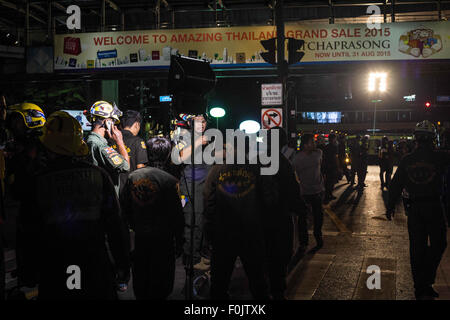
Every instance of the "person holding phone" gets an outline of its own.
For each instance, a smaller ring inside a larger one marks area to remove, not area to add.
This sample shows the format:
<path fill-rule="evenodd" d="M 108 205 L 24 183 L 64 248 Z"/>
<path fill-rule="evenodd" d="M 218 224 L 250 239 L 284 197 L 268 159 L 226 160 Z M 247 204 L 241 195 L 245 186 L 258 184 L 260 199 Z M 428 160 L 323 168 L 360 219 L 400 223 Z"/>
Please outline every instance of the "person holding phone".
<path fill-rule="evenodd" d="M 129 156 L 123 138 L 122 132 L 115 126 L 120 123 L 119 117 L 123 114 L 118 108 L 105 101 L 97 101 L 92 106 L 87 116 L 89 121 L 92 125 L 92 130 L 86 139 L 86 143 L 89 149 L 89 154 L 88 159 L 92 163 L 106 170 L 112 180 L 117 197 L 119 197 L 120 185 L 120 173 L 128 172 L 130 169 L 130 163 Z M 123 270 L 116 267 L 117 279 L 116 284 L 119 290 L 123 292 L 127 290 L 127 285 L 130 278 L 130 274 L 129 270 Z M 107 139 L 112 139 L 117 147 L 117 151 L 109 145 Z M 131 245 L 128 234 L 128 248 L 131 249 Z"/>
<path fill-rule="evenodd" d="M 116 126 L 120 122 L 119 117 L 123 114 L 118 108 L 105 101 L 97 101 L 92 106 L 88 115 L 88 119 L 92 125 L 92 132 L 87 136 L 86 141 L 90 151 L 89 156 L 92 163 L 106 170 L 109 174 L 113 182 L 117 195 L 119 195 L 120 183 L 119 174 L 123 172 L 128 172 L 130 168 L 129 161 L 129 156 L 124 143 L 122 133 Z M 113 139 L 117 147 L 117 151 L 108 145 L 107 139 Z"/>

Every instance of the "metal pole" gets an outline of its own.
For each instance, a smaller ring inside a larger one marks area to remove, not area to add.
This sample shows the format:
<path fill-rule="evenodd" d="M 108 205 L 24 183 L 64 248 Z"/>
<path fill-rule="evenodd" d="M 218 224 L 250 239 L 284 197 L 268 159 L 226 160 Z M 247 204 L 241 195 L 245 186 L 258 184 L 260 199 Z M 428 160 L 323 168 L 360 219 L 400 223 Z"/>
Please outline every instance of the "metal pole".
<path fill-rule="evenodd" d="M 140 92 L 139 90 L 140 96 L 140 108 L 142 111 L 143 107 L 143 83 L 144 85 L 143 80 L 140 80 Z"/>
<path fill-rule="evenodd" d="M 192 211 L 191 215 L 190 244 L 190 250 L 188 268 L 189 266 L 188 275 L 188 293 L 187 297 L 189 301 L 193 299 L 193 288 L 194 274 L 193 270 L 194 260 L 193 255 L 194 257 L 194 241 L 195 233 L 194 233 L 196 221 L 195 212 L 195 122 L 193 119 L 191 122 L 191 164 L 192 168 L 191 175 L 192 175 L 191 182 L 191 201 Z"/>
<path fill-rule="evenodd" d="M 437 1 L 438 15 L 438 20 L 441 21 L 442 19 L 442 11 L 441 4 L 441 0 L 439 0 Z"/>
<path fill-rule="evenodd" d="M 330 15 L 329 22 L 330 24 L 334 24 L 335 20 L 334 14 L 334 10 L 332 0 L 329 0 Z"/>
<path fill-rule="evenodd" d="M 376 110 L 377 100 L 375 100 L 374 105 L 374 113 L 373 128 L 373 136 L 375 135 L 376 121 Z"/>
<path fill-rule="evenodd" d="M 161 1 L 159 0 L 157 1 L 156 10 L 156 21 L 157 19 L 156 23 L 157 23 L 156 29 L 160 29 L 160 9 Z"/>
<path fill-rule="evenodd" d="M 276 11 L 277 42 L 277 65 L 279 77 L 282 84 L 282 97 L 283 105 L 282 105 L 284 116 L 284 126 L 287 127 L 288 121 L 288 113 L 286 101 L 287 96 L 286 93 L 286 85 L 288 74 L 288 68 L 287 63 L 285 60 L 285 32 L 283 12 L 283 0 L 280 0 L 276 2 L 275 12 Z"/>
<path fill-rule="evenodd" d="M 172 13 L 172 29 L 175 29 L 175 11 L 173 8 Z"/>
<path fill-rule="evenodd" d="M 48 40 L 52 40 L 53 37 L 52 32 L 52 10 L 51 12 L 52 5 L 52 1 L 48 1 L 47 16 L 48 14 L 47 21 L 47 38 Z"/>
<path fill-rule="evenodd" d="M 391 22 L 395 22 L 395 0 L 391 0 Z"/>
<path fill-rule="evenodd" d="M 30 46 L 31 40 L 30 42 L 29 24 L 30 8 L 30 4 L 29 0 L 27 0 L 26 2 L 26 6 L 25 23 L 25 29 L 26 45 L 27 47 Z"/>
<path fill-rule="evenodd" d="M 106 19 L 106 2 L 105 0 L 101 0 L 101 30 L 102 32 L 105 31 Z"/>
<path fill-rule="evenodd" d="M 124 31 L 125 29 L 125 14 L 122 10 L 121 15 L 121 30 Z"/>

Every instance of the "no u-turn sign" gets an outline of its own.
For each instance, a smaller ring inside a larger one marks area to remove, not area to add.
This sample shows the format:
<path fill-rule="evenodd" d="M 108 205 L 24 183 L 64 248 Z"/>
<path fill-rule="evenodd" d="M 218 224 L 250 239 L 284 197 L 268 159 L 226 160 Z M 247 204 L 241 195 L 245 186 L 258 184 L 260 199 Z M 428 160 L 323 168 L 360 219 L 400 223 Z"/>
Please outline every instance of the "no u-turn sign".
<path fill-rule="evenodd" d="M 264 129 L 269 129 L 275 127 L 282 127 L 283 120 L 282 115 L 282 108 L 265 108 L 261 109 L 261 127 Z"/>

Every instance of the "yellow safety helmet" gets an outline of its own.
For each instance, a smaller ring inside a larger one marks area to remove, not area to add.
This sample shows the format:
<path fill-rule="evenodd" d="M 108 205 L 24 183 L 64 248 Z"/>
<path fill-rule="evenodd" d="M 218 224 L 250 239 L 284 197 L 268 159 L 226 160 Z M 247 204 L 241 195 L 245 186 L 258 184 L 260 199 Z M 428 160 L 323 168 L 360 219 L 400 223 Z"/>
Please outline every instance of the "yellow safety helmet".
<path fill-rule="evenodd" d="M 428 120 L 424 120 L 424 121 L 417 123 L 415 129 L 414 133 L 417 134 L 421 134 L 421 133 L 434 135 L 436 134 L 436 130 L 434 125 L 429 121 Z"/>
<path fill-rule="evenodd" d="M 8 114 L 16 113 L 20 114 L 23 118 L 25 125 L 30 129 L 34 129 L 43 127 L 46 121 L 45 115 L 42 109 L 38 106 L 32 103 L 26 103 L 17 104 L 9 106 L 7 110 Z"/>
<path fill-rule="evenodd" d="M 119 117 L 121 117 L 123 113 L 121 112 L 115 104 L 113 105 L 105 101 L 96 101 L 91 107 L 89 113 L 89 118 L 88 120 L 92 123 L 93 121 L 94 123 L 97 118 L 103 118 L 105 119 L 110 118 L 114 119 L 115 124 L 121 123 Z"/>
<path fill-rule="evenodd" d="M 83 130 L 78 120 L 77 120 L 66 112 L 62 111 L 56 111 L 50 115 L 43 129 L 43 133 L 39 139 L 46 148 L 55 153 L 62 155 L 78 157 L 76 156 L 86 156 L 89 152 L 88 146 L 83 140 Z"/>

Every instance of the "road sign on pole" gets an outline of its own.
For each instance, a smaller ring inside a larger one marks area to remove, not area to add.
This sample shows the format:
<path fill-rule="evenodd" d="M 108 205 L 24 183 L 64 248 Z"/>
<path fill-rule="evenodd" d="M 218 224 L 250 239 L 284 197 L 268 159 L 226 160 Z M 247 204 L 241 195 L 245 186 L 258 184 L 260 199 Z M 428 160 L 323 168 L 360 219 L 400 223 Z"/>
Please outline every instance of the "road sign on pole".
<path fill-rule="evenodd" d="M 283 114 L 282 110 L 284 110 L 281 108 L 263 108 L 261 111 L 261 125 L 262 129 L 269 129 L 275 127 L 282 127 L 283 119 L 282 114 Z"/>
<path fill-rule="evenodd" d="M 282 105 L 283 103 L 283 85 L 280 83 L 276 83 L 274 84 L 261 84 L 261 105 L 264 106 L 269 106 Z"/>

